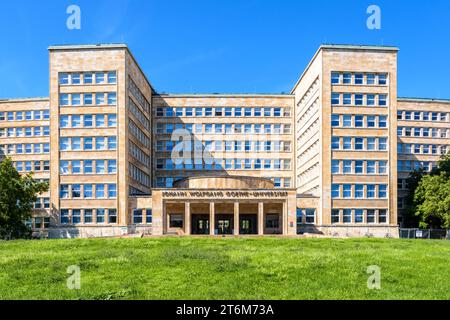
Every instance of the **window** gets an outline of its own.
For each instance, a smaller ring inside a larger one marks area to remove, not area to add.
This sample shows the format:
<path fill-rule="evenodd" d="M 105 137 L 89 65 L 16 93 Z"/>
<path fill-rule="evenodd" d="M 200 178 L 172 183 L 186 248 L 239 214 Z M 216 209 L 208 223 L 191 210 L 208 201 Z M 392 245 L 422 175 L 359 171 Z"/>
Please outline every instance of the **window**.
<path fill-rule="evenodd" d="M 358 160 L 360 161 L 355 161 L 355 173 L 358 174 L 363 174 L 363 161 Z"/>
<path fill-rule="evenodd" d="M 373 198 L 371 199 L 375 198 L 375 185 L 367 185 L 367 198 Z"/>
<path fill-rule="evenodd" d="M 183 215 L 177 214 L 170 214 L 170 218 L 169 225 L 170 228 L 183 228 Z"/>
<path fill-rule="evenodd" d="M 387 162 L 385 161 L 379 161 L 379 174 L 386 174 L 387 172 Z"/>
<path fill-rule="evenodd" d="M 344 184 L 343 187 L 343 198 L 351 198 L 352 196 L 352 186 L 348 184 Z"/>
<path fill-rule="evenodd" d="M 69 214 L 69 210 L 65 209 L 62 209 L 60 212 L 60 216 L 61 224 L 68 224 L 70 223 Z"/>
<path fill-rule="evenodd" d="M 340 82 L 340 74 L 336 72 L 332 72 L 331 75 L 331 83 L 334 84 L 339 84 Z"/>
<path fill-rule="evenodd" d="M 364 116 L 360 115 L 356 115 L 358 116 L 355 116 L 355 127 L 360 128 L 362 128 L 364 125 Z"/>
<path fill-rule="evenodd" d="M 92 84 L 93 82 L 93 74 L 91 73 L 84 73 L 83 77 L 84 79 L 84 84 Z"/>
<path fill-rule="evenodd" d="M 93 210 L 91 209 L 84 209 L 84 223 L 88 224 L 93 222 L 93 218 L 92 220 L 93 214 Z"/>
<path fill-rule="evenodd" d="M 331 223 L 334 224 L 340 223 L 340 211 L 335 209 L 334 208 L 331 212 Z"/>
<path fill-rule="evenodd" d="M 346 84 L 351 84 L 352 82 L 352 74 L 350 73 L 344 73 L 343 76 L 343 83 Z"/>
<path fill-rule="evenodd" d="M 387 126 L 387 117 L 385 116 L 379 116 L 379 127 L 382 128 L 386 128 Z"/>
<path fill-rule="evenodd" d="M 105 198 L 105 192 L 104 185 L 101 185 L 97 184 L 96 187 L 96 197 L 97 199 L 101 198 Z"/>
<path fill-rule="evenodd" d="M 91 184 L 88 184 L 84 185 L 84 188 L 83 197 L 87 199 L 93 197 L 93 185 Z"/>
<path fill-rule="evenodd" d="M 109 209 L 108 211 L 108 215 L 109 223 L 112 224 L 116 224 L 117 222 L 117 210 L 115 209 Z"/>
<path fill-rule="evenodd" d="M 110 174 L 114 174 L 118 171 L 117 170 L 116 160 L 108 160 L 108 173 Z"/>
<path fill-rule="evenodd" d="M 113 72 L 108 72 L 108 83 L 111 84 L 116 84 L 117 80 L 117 76 L 115 71 L 111 71 Z"/>
<path fill-rule="evenodd" d="M 387 198 L 387 185 L 379 185 L 378 198 Z"/>
<path fill-rule="evenodd" d="M 376 139 L 371 137 L 367 138 L 367 150 L 371 151 L 375 150 L 375 145 Z"/>
<path fill-rule="evenodd" d="M 384 210 L 379 210 L 379 223 L 386 223 L 387 221 L 387 210 L 382 209 Z"/>
<path fill-rule="evenodd" d="M 355 212 L 355 223 L 363 223 L 363 221 L 364 211 L 361 209 L 356 209 Z"/>
<path fill-rule="evenodd" d="M 360 199 L 364 198 L 364 185 L 355 185 L 355 198 Z"/>
<path fill-rule="evenodd" d="M 101 224 L 105 222 L 105 209 L 96 209 L 96 222 Z"/>
<path fill-rule="evenodd" d="M 105 174 L 105 164 L 103 160 L 96 160 L 96 173 L 99 174 Z"/>
<path fill-rule="evenodd" d="M 105 83 L 105 74 L 103 73 L 96 73 L 95 76 L 96 84 L 101 84 Z"/>
<path fill-rule="evenodd" d="M 332 166 L 331 164 L 332 169 L 332 173 L 335 174 L 339 174 L 340 172 L 340 164 L 339 160 L 332 160 Z"/>
<path fill-rule="evenodd" d="M 358 106 L 362 106 L 363 104 L 363 95 L 361 94 L 355 94 L 355 105 Z"/>
<path fill-rule="evenodd" d="M 116 198 L 116 184 L 108 184 L 108 197 L 111 198 Z"/>
<path fill-rule="evenodd" d="M 367 223 L 375 223 L 375 210 L 371 209 L 369 210 L 367 210 Z"/>
<path fill-rule="evenodd" d="M 115 150 L 117 145 L 116 142 L 116 137 L 108 137 L 108 149 L 111 150 Z"/>
<path fill-rule="evenodd" d="M 315 209 L 306 209 L 305 212 L 305 222 L 308 224 L 314 224 L 315 222 Z"/>
<path fill-rule="evenodd" d="M 375 161 L 367 161 L 367 174 L 374 174 L 376 173 L 375 166 Z"/>
<path fill-rule="evenodd" d="M 69 138 L 60 138 L 60 150 L 62 151 L 66 151 L 70 149 Z"/>
<path fill-rule="evenodd" d="M 386 85 L 387 83 L 387 74 L 379 74 L 378 77 L 378 84 L 381 85 Z"/>
<path fill-rule="evenodd" d="M 383 151 L 387 150 L 387 138 L 379 138 L 379 150 Z"/>
<path fill-rule="evenodd" d="M 141 224 L 143 221 L 143 210 L 141 209 L 134 209 L 133 212 L 133 223 L 136 224 Z"/>
<path fill-rule="evenodd" d="M 387 104 L 387 96 L 385 95 L 379 95 L 379 106 L 386 106 Z"/>
<path fill-rule="evenodd" d="M 71 76 L 71 83 L 74 85 L 80 84 L 81 82 L 81 74 L 77 73 L 73 73 Z"/>
<path fill-rule="evenodd" d="M 83 162 L 84 168 L 84 174 L 89 174 L 93 173 L 93 164 L 92 160 L 84 160 L 84 164 Z"/>
<path fill-rule="evenodd" d="M 340 138 L 338 137 L 332 137 L 332 150 L 339 150 L 340 148 Z"/>
<path fill-rule="evenodd" d="M 367 74 L 366 77 L 366 81 L 367 85 L 374 85 L 375 83 L 375 74 Z"/>
<path fill-rule="evenodd" d="M 72 187 L 72 198 L 81 198 L 81 185 L 79 184 L 73 184 Z"/>
<path fill-rule="evenodd" d="M 351 105 L 352 101 L 352 95 L 347 93 L 343 95 L 343 104 L 346 105 Z"/>
<path fill-rule="evenodd" d="M 297 226 L 301 225 L 303 221 L 303 210 L 301 208 L 297 208 L 296 210 Z"/>
<path fill-rule="evenodd" d="M 338 93 L 332 93 L 332 96 L 331 101 L 332 105 L 339 105 L 340 103 L 340 94 Z"/>
<path fill-rule="evenodd" d="M 346 150 L 351 150 L 352 148 L 352 138 L 350 137 L 344 137 L 343 140 L 343 149 Z"/>
<path fill-rule="evenodd" d="M 343 162 L 344 174 L 351 174 L 352 172 L 352 161 L 348 160 L 346 160 Z"/>
<path fill-rule="evenodd" d="M 83 102 L 84 100 L 84 105 L 92 105 L 93 103 L 93 94 L 87 93 L 84 94 Z"/>
<path fill-rule="evenodd" d="M 108 93 L 107 96 L 108 101 L 108 105 L 116 105 L 117 100 L 117 96 L 115 92 L 111 92 L 113 93 Z"/>
<path fill-rule="evenodd" d="M 61 85 L 65 85 L 69 84 L 69 74 L 65 73 L 60 73 L 59 76 L 59 84 Z"/>
<path fill-rule="evenodd" d="M 363 84 L 363 80 L 364 78 L 363 74 L 358 73 L 356 74 L 355 75 L 355 85 L 361 85 Z"/>
<path fill-rule="evenodd" d="M 104 105 L 105 103 L 105 94 L 103 93 L 96 93 L 95 95 L 96 101 L 96 105 Z"/>
<path fill-rule="evenodd" d="M 340 116 L 338 115 L 332 115 L 331 123 L 333 127 L 339 127 L 340 125 Z"/>
<path fill-rule="evenodd" d="M 69 104 L 69 95 L 67 94 L 60 94 L 60 99 L 59 99 L 61 107 L 62 106 L 68 106 Z M 10 120 L 9 117 L 9 112 L 8 115 L 8 120 Z M 12 118 L 11 120 L 13 120 Z M 29 120 L 28 118 L 27 120 Z"/>
<path fill-rule="evenodd" d="M 71 100 L 72 106 L 77 106 L 81 105 L 81 95 L 79 94 L 72 94 L 72 102 Z"/>
<path fill-rule="evenodd" d="M 352 210 L 350 209 L 344 209 L 343 212 L 343 223 L 351 223 L 352 217 Z"/>
<path fill-rule="evenodd" d="M 340 198 L 340 185 L 336 184 L 333 184 L 332 187 L 332 198 Z"/>

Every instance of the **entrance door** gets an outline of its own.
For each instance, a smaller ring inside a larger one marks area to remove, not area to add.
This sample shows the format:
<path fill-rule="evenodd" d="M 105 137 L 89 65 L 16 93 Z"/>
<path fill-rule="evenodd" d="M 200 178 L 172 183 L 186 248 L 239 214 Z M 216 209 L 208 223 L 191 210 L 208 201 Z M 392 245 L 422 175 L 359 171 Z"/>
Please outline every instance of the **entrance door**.
<path fill-rule="evenodd" d="M 193 234 L 200 235 L 205 235 L 209 234 L 209 215 L 203 214 L 193 214 L 192 217 L 192 229 L 191 233 Z"/>
<path fill-rule="evenodd" d="M 240 234 L 246 235 L 257 234 L 257 215 L 247 214 L 242 214 L 240 217 Z"/>
<path fill-rule="evenodd" d="M 218 222 L 218 233 L 219 235 L 228 234 L 232 234 L 231 221 L 230 219 L 219 219 Z"/>

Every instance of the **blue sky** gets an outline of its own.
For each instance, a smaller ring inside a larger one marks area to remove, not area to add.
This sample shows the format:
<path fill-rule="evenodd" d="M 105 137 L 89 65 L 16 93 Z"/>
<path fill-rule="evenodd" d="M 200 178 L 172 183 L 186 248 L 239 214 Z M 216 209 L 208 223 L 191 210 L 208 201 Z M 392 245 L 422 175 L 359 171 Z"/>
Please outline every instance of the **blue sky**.
<path fill-rule="evenodd" d="M 157 91 L 175 93 L 272 93 L 289 92 L 321 43 L 351 44 L 394 45 L 400 47 L 399 60 L 399 96 L 418 97 L 450 98 L 450 0 L 423 1 L 361 0 L 322 1 L 208 0 L 194 1 L 106 0 L 60 0 L 32 1 L 17 0 L 0 2 L 0 38 L 2 42 L 0 53 L 0 98 L 48 96 L 48 45 L 60 44 L 127 43 Z M 80 5 L 82 15 L 81 30 L 67 30 L 66 25 L 66 8 L 72 4 Z M 382 30 L 369 30 L 366 26 L 366 9 L 371 3 L 381 7 Z"/>

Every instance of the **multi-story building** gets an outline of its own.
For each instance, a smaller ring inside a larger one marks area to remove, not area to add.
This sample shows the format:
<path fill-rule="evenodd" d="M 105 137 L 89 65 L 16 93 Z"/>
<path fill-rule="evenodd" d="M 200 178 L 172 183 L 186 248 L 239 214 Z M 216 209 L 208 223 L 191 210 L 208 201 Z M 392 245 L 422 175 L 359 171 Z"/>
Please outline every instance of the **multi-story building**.
<path fill-rule="evenodd" d="M 450 100 L 397 99 L 397 47 L 324 45 L 320 47 L 290 94 L 159 94 L 149 82 L 126 45 L 50 46 L 50 94 L 48 99 L 0 100 L 0 147 L 3 154 L 11 157 L 19 172 L 34 172 L 36 178 L 50 180 L 50 193 L 39 196 L 32 224 L 35 231 L 46 232 L 52 237 L 114 236 L 137 232 L 156 235 L 171 234 L 275 234 L 294 235 L 307 232 L 318 232 L 330 235 L 373 236 L 397 236 L 405 180 L 409 171 L 420 166 L 432 167 L 441 155 L 450 150 Z"/>

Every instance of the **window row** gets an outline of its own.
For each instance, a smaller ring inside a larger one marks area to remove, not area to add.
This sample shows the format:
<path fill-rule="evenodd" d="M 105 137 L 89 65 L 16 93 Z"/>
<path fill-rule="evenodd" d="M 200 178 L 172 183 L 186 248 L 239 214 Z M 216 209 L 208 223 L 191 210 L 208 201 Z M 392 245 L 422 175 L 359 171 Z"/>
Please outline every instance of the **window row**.
<path fill-rule="evenodd" d="M 157 177 L 156 180 L 156 187 L 159 188 L 172 188 L 174 182 L 183 179 L 187 177 Z M 287 178 L 283 178 L 277 177 L 275 178 L 268 178 L 273 181 L 276 188 L 291 188 L 291 178 L 285 177 Z"/>
<path fill-rule="evenodd" d="M 387 73 L 362 73 L 340 72 L 331 72 L 331 83 L 335 85 L 341 84 L 360 85 L 387 85 Z"/>
<path fill-rule="evenodd" d="M 100 175 L 107 174 L 117 174 L 117 160 L 60 160 L 60 174 L 63 175 L 89 174 L 96 174 Z"/>
<path fill-rule="evenodd" d="M 133 101 L 129 96 L 129 109 L 130 111 L 146 129 L 150 131 L 151 130 L 150 125 L 150 121 L 141 110 Z"/>
<path fill-rule="evenodd" d="M 444 112 L 439 112 L 417 111 L 410 111 L 398 110 L 397 113 L 397 118 L 398 120 L 402 120 L 409 121 L 407 120 L 418 121 L 430 121 L 449 122 L 450 120 L 449 115 L 450 113 Z"/>
<path fill-rule="evenodd" d="M 132 210 L 132 220 L 134 224 L 151 224 L 152 222 L 152 209 L 138 209 L 140 208 Z"/>
<path fill-rule="evenodd" d="M 60 106 L 94 106 L 92 105 L 101 106 L 115 106 L 117 103 L 117 96 L 116 92 L 110 92 L 108 93 L 73 93 L 69 94 L 67 93 L 60 93 L 59 98 L 59 102 Z"/>
<path fill-rule="evenodd" d="M 50 227 L 50 218 L 48 217 L 34 217 L 29 220 L 26 223 L 27 226 L 32 229 L 46 229 Z"/>
<path fill-rule="evenodd" d="M 371 175 L 378 174 L 382 175 L 387 174 L 388 170 L 387 165 L 387 161 L 374 161 L 352 160 L 332 160 L 331 166 L 332 168 L 332 174 L 358 174 L 365 175 L 363 174 Z"/>
<path fill-rule="evenodd" d="M 117 127 L 117 114 L 98 114 L 94 115 L 88 114 L 82 115 L 60 115 L 60 128 L 92 128 L 97 127 L 95 128 Z"/>
<path fill-rule="evenodd" d="M 48 143 L 36 143 L 32 144 L 14 144 L 0 145 L 0 154 L 10 155 L 19 154 L 49 154 L 50 150 L 50 144 Z"/>
<path fill-rule="evenodd" d="M 207 141 L 202 142 L 200 141 L 189 141 L 177 143 L 174 141 L 169 140 L 165 141 L 158 140 L 156 143 L 156 151 L 163 152 L 172 152 L 175 146 L 185 152 L 191 152 L 195 151 L 200 152 L 204 150 L 209 153 L 213 151 L 218 152 L 291 152 L 291 141 L 221 141 L 223 140 Z"/>
<path fill-rule="evenodd" d="M 37 210 L 40 209 L 49 209 L 50 207 L 50 198 L 46 197 L 42 198 L 37 198 L 37 199 L 33 205 L 33 209 Z"/>
<path fill-rule="evenodd" d="M 343 115 L 333 114 L 331 119 L 332 127 L 360 128 L 387 128 L 387 116 L 362 115 Z"/>
<path fill-rule="evenodd" d="M 332 184 L 332 198 L 335 199 L 387 199 L 387 185 L 383 184 L 366 184 L 368 185 L 360 184 L 355 185 L 351 184 Z"/>
<path fill-rule="evenodd" d="M 331 212 L 331 224 L 355 224 L 359 223 L 374 224 L 383 224 L 388 223 L 387 216 L 387 209 L 333 209 Z"/>
<path fill-rule="evenodd" d="M 46 172 L 50 171 L 50 161 L 15 161 L 17 162 L 13 162 L 13 166 L 15 167 L 18 172 Z"/>
<path fill-rule="evenodd" d="M 106 223 L 111 224 L 116 224 L 118 220 L 117 219 L 117 209 L 107 209 L 100 208 L 96 209 L 60 209 L 60 224 L 104 224 Z"/>
<path fill-rule="evenodd" d="M 342 150 L 365 151 L 388 151 L 388 144 L 387 146 L 388 138 L 362 137 L 332 137 L 332 150 Z"/>
<path fill-rule="evenodd" d="M 384 107 L 387 106 L 387 94 L 365 94 L 359 93 L 355 94 L 349 93 L 332 93 L 331 100 L 332 105 L 335 106 L 380 106 Z"/>
<path fill-rule="evenodd" d="M 301 226 L 303 224 L 315 224 L 316 220 L 316 209 L 309 209 L 297 208 L 296 210 L 296 214 L 297 226 Z"/>
<path fill-rule="evenodd" d="M 145 133 L 137 126 L 133 120 L 129 119 L 129 130 L 132 135 L 144 146 L 148 148 L 150 148 L 150 140 L 149 136 Z"/>
<path fill-rule="evenodd" d="M 35 110 L 33 111 L 18 111 L 0 112 L 0 121 L 28 121 L 33 120 L 37 121 L 44 120 L 49 120 L 50 118 L 50 110 Z"/>
<path fill-rule="evenodd" d="M 15 127 L 5 128 L 0 128 L 0 137 L 36 137 L 49 136 L 50 134 L 50 127 L 46 126 L 42 126 L 44 127 L 21 127 L 13 128 Z"/>
<path fill-rule="evenodd" d="M 116 150 L 117 146 L 117 140 L 115 136 L 108 137 L 60 137 L 60 151 L 82 151 L 105 150 Z"/>
<path fill-rule="evenodd" d="M 116 71 L 110 71 L 108 72 L 87 72 L 79 73 L 81 72 L 67 73 L 59 73 L 59 85 L 70 85 L 93 84 L 117 84 L 117 76 Z"/>
<path fill-rule="evenodd" d="M 224 160 L 212 159 L 210 161 L 199 159 L 181 159 L 175 162 L 171 159 L 157 159 L 156 166 L 157 170 L 223 170 L 221 169 L 230 170 L 291 170 L 291 159 L 222 159 Z"/>
<path fill-rule="evenodd" d="M 134 81 L 129 76 L 128 87 L 128 88 L 131 93 L 136 99 L 145 112 L 146 112 L 150 115 L 150 104 L 144 96 L 143 94 Z"/>
<path fill-rule="evenodd" d="M 227 117 L 291 117 L 291 108 L 271 107 L 178 107 L 174 108 L 170 107 L 158 107 L 156 110 L 156 116 L 159 117 Z"/>
<path fill-rule="evenodd" d="M 450 149 L 450 144 L 449 146 L 445 145 L 425 144 L 406 144 L 398 143 L 397 148 L 399 154 L 417 154 L 440 155 L 445 155 Z"/>
<path fill-rule="evenodd" d="M 192 133 L 199 134 L 205 133 L 206 134 L 242 134 L 246 133 L 253 134 L 291 134 L 291 124 L 218 124 L 209 123 L 205 124 L 196 124 L 188 123 L 184 124 L 180 123 L 175 124 L 169 123 L 157 123 L 156 128 L 156 134 L 172 134 L 176 130 L 184 129 Z"/>
<path fill-rule="evenodd" d="M 437 162 L 429 161 L 417 161 L 403 160 L 399 160 L 397 163 L 398 168 L 396 169 L 400 172 L 410 172 L 414 170 L 418 170 L 422 169 L 428 172 L 432 171 L 433 169 L 437 167 Z"/>
<path fill-rule="evenodd" d="M 397 129 L 397 135 L 400 137 L 408 137 L 439 138 L 450 138 L 450 129 L 444 128 L 433 128 L 411 127 L 400 127 L 400 125 Z"/>
<path fill-rule="evenodd" d="M 131 163 L 129 163 L 129 173 L 130 177 L 144 186 L 150 188 L 151 186 L 150 176 L 146 173 Z"/>
<path fill-rule="evenodd" d="M 60 184 L 60 198 L 63 199 L 115 199 L 117 196 L 117 189 L 116 184 Z"/>
<path fill-rule="evenodd" d="M 142 149 L 137 146 L 131 141 L 129 141 L 129 153 L 137 160 L 141 163 L 146 166 L 150 166 L 150 159 L 149 155 L 142 150 Z"/>

